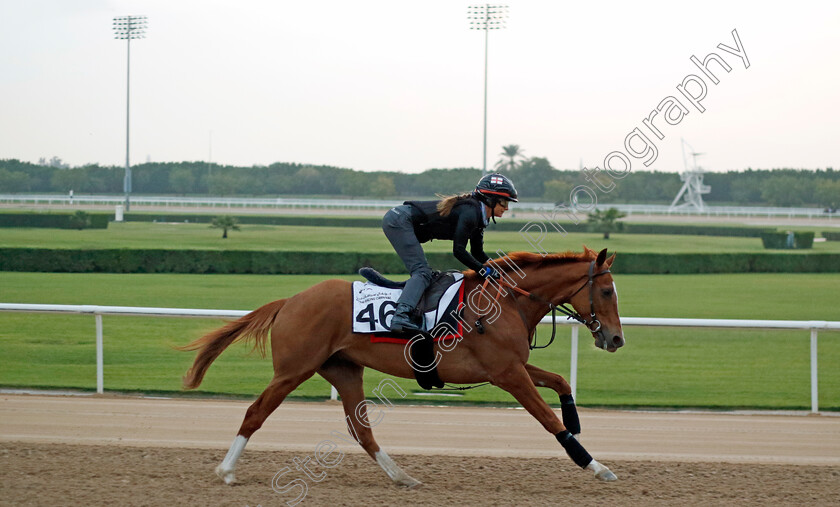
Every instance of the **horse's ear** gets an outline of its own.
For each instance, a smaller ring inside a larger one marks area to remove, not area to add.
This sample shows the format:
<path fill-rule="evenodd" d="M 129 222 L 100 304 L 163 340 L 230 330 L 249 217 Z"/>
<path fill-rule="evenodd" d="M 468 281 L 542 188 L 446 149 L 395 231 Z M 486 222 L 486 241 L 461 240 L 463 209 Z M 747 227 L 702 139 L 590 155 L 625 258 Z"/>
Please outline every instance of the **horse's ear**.
<path fill-rule="evenodd" d="M 595 251 L 590 249 L 585 245 L 583 245 L 584 251 L 584 255 L 587 257 L 591 257 L 595 255 Z"/>
<path fill-rule="evenodd" d="M 615 252 L 614 254 L 607 259 L 606 260 L 606 266 L 609 267 L 612 265 L 616 256 Z"/>
<path fill-rule="evenodd" d="M 603 265 L 606 260 L 607 254 L 607 249 L 605 248 L 599 252 L 596 261 L 596 265 L 599 266 Z"/>

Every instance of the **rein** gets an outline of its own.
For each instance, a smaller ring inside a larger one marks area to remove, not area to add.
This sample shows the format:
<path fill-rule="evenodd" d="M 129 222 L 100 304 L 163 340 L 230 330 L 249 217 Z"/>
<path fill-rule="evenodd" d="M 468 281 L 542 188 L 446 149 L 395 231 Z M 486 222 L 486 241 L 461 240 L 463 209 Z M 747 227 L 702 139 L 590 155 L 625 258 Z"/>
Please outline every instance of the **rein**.
<path fill-rule="evenodd" d="M 591 261 L 588 270 L 586 282 L 562 302 L 556 305 L 542 297 L 524 290 L 501 279 L 495 299 L 497 302 L 502 292 L 502 285 L 532 300 L 546 304 L 552 312 L 552 334 L 547 344 L 542 346 L 536 345 L 536 326 L 533 335 L 533 344 L 529 338 L 529 350 L 546 348 L 553 343 L 556 333 L 556 312 L 559 311 L 569 319 L 573 319 L 585 326 L 593 333 L 601 331 L 601 324 L 595 315 L 594 305 L 593 286 L 595 278 L 611 272 L 608 268 L 595 274 L 595 261 Z M 588 320 L 572 308 L 567 306 L 572 298 L 582 291 L 585 287 L 589 287 L 590 316 Z M 486 279 L 481 290 L 486 289 L 491 280 Z M 528 325 L 523 314 L 516 305 L 524 324 Z"/>

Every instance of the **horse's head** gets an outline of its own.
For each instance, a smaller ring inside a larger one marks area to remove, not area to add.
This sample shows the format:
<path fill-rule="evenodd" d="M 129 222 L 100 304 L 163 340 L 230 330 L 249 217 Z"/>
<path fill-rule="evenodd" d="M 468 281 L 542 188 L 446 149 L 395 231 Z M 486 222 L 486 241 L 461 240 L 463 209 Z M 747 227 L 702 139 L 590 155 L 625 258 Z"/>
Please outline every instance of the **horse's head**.
<path fill-rule="evenodd" d="M 607 248 L 597 253 L 584 246 L 584 257 L 589 260 L 584 277 L 584 285 L 572 295 L 568 302 L 583 319 L 595 339 L 595 346 L 613 353 L 625 343 L 618 311 L 616 288 L 610 271 L 610 267 L 615 259 L 615 254 L 607 259 Z"/>
<path fill-rule="evenodd" d="M 608 258 L 606 249 L 598 253 L 584 246 L 583 254 L 570 252 L 546 255 L 528 252 L 515 252 L 506 257 L 492 261 L 494 266 L 504 272 L 507 286 L 538 302 L 539 318 L 545 315 L 545 304 L 579 321 L 592 332 L 596 346 L 613 353 L 625 344 L 618 311 L 616 291 L 610 269 L 616 255 Z"/>

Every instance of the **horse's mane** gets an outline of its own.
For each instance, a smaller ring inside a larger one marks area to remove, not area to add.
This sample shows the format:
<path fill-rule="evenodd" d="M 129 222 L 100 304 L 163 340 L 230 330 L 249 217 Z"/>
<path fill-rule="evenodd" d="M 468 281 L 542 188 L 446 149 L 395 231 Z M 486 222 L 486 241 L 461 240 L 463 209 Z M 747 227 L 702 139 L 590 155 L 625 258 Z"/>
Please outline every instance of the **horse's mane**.
<path fill-rule="evenodd" d="M 490 261 L 495 268 L 503 272 L 508 272 L 515 268 L 511 266 L 521 269 L 539 265 L 552 265 L 563 264 L 582 261 L 590 261 L 594 259 L 595 252 L 588 250 L 584 250 L 584 252 L 574 252 L 570 251 L 545 255 L 531 252 L 521 251 L 513 252 L 504 257 L 496 259 Z"/>

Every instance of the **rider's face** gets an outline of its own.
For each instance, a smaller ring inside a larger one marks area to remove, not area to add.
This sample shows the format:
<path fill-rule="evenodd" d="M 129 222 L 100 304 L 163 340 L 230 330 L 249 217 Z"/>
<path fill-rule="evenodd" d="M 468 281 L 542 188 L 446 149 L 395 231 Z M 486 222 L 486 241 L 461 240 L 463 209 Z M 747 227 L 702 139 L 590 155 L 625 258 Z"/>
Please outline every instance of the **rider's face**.
<path fill-rule="evenodd" d="M 508 210 L 509 205 L 509 201 L 502 199 L 500 199 L 493 209 L 493 216 L 498 217 L 502 217 L 504 213 Z"/>

